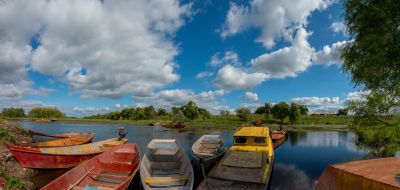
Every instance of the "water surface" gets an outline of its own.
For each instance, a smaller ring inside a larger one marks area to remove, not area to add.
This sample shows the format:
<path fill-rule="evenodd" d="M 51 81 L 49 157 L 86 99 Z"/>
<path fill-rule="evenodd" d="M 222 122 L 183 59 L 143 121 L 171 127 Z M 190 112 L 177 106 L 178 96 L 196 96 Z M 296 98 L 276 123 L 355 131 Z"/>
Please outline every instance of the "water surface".
<path fill-rule="evenodd" d="M 280 146 L 275 152 L 275 163 L 272 178 L 271 189 L 276 190 L 295 190 L 312 189 L 313 185 L 315 181 L 323 171 L 328 164 L 340 163 L 343 162 L 362 159 L 366 156 L 367 151 L 359 149 L 355 144 L 355 135 L 351 132 L 323 131 L 307 132 L 290 132 L 285 143 Z M 152 138 L 175 138 L 179 144 L 187 153 L 191 158 L 191 145 L 202 135 L 201 133 L 179 132 L 159 127 L 141 126 L 126 124 L 101 124 L 93 123 L 87 124 L 57 123 L 40 123 L 27 121 L 19 122 L 25 128 L 39 132 L 51 134 L 76 131 L 89 132 L 94 132 L 96 135 L 93 141 L 97 141 L 114 137 L 118 137 L 117 132 L 118 127 L 126 127 L 128 143 L 137 143 L 142 155 L 146 150 L 146 146 Z M 62 172 L 56 171 L 43 171 L 38 179 L 37 184 L 42 185 L 46 184 Z M 219 133 L 225 141 L 227 146 L 232 146 L 232 141 L 233 131 L 222 131 Z"/>

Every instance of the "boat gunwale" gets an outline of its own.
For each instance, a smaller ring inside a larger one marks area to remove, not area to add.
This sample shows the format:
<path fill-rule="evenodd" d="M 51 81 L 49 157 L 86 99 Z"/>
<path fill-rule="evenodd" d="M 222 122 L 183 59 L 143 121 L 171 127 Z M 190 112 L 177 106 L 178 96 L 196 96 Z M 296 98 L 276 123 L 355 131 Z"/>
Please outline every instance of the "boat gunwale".
<path fill-rule="evenodd" d="M 10 151 L 13 152 L 20 152 L 34 154 L 46 155 L 57 156 L 77 156 L 90 155 L 94 155 L 99 154 L 104 152 L 105 151 L 96 152 L 92 152 L 85 154 L 58 154 L 45 152 L 41 152 L 40 149 L 43 148 L 55 148 L 53 149 L 60 148 L 67 148 L 79 146 L 83 146 L 93 144 L 93 143 L 84 144 L 71 146 L 61 147 L 26 147 L 17 145 L 7 144 L 9 143 L 5 144 Z M 121 144 L 126 144 L 127 141 L 125 141 L 125 142 Z M 116 138 L 111 138 L 114 139 L 118 139 Z M 100 142 L 102 141 L 97 141 Z M 21 148 L 23 149 L 18 149 Z M 105 142 L 104 144 L 106 144 Z M 116 146 L 118 146 L 117 144 Z"/>

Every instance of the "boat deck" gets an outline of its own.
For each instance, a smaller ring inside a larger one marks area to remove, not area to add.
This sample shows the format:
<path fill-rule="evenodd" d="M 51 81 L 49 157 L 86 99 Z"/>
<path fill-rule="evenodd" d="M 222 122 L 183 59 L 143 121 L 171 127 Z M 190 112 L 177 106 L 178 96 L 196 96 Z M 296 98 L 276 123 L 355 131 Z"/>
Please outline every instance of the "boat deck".
<path fill-rule="evenodd" d="M 365 160 L 349 162 L 341 164 L 337 164 L 331 165 L 326 169 L 320 177 L 316 185 L 316 189 L 328 189 L 332 190 L 341 189 L 350 189 L 389 190 L 400 189 L 400 183 L 396 182 L 395 179 L 396 174 L 400 173 L 400 158 L 392 157 L 390 158 L 385 158 Z"/>

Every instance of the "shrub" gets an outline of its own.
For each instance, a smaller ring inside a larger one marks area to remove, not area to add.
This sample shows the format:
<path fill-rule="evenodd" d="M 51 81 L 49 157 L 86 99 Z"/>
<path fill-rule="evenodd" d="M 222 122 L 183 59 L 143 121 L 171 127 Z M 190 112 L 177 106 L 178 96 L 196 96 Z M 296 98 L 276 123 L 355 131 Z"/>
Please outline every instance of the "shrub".
<path fill-rule="evenodd" d="M 57 109 L 58 108 L 51 108 L 41 107 L 39 108 L 33 108 L 29 113 L 29 117 L 40 118 L 56 118 L 65 117 L 65 114 Z"/>

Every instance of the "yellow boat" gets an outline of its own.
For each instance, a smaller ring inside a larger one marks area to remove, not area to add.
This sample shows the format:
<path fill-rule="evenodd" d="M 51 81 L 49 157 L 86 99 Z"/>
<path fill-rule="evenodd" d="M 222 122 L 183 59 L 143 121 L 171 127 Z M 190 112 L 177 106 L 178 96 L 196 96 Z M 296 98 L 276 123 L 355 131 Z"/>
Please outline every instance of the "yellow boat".
<path fill-rule="evenodd" d="M 269 129 L 267 126 L 242 126 L 235 131 L 234 138 L 234 143 L 228 152 L 220 162 L 215 166 L 204 180 L 203 180 L 198 189 L 244 189 L 267 189 L 269 185 L 274 159 L 274 151 Z"/>

